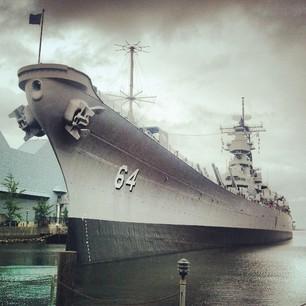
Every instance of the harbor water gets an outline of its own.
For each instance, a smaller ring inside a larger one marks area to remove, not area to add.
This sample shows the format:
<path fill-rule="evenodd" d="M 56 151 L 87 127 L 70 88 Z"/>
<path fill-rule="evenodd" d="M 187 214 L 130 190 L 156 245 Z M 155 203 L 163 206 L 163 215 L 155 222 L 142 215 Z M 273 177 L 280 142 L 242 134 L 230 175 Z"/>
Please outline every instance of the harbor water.
<path fill-rule="evenodd" d="M 271 246 L 242 247 L 237 248 L 212 249 L 180 254 L 175 254 L 78 267 L 73 305 L 178 305 L 178 283 L 177 260 L 183 257 L 188 259 L 191 263 L 191 270 L 187 282 L 187 305 L 301 305 L 306 302 L 306 231 L 295 231 L 293 240 Z M 63 245 L 58 246 L 41 244 L 21 244 L 17 245 L 0 245 L 0 305 L 50 305 L 51 278 L 57 271 L 57 253 L 64 249 Z"/>
<path fill-rule="evenodd" d="M 42 243 L 21 243 L 17 244 L 0 244 L 0 305 L 14 305 L 18 306 L 29 305 L 54 305 L 51 300 L 51 288 L 52 278 L 57 272 L 58 252 L 63 251 L 66 247 L 63 245 L 49 245 Z M 55 294 L 53 299 L 55 302 Z"/>

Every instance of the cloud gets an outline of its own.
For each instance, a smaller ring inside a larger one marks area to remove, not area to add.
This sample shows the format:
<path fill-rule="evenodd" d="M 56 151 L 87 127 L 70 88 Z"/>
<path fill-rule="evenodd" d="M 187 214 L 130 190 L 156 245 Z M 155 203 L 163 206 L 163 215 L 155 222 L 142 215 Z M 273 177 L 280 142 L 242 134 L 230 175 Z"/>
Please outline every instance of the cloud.
<path fill-rule="evenodd" d="M 304 23 L 306 11 L 305 1 L 289 1 L 281 0 L 255 2 L 251 1 L 227 1 L 223 0 L 219 1 L 181 0 L 166 1 L 160 0 L 153 1 L 147 0 L 143 1 L 131 0 L 124 1 L 118 0 L 93 0 L 85 2 L 81 0 L 55 0 L 51 1 L 45 0 L 40 1 L 36 0 L 34 8 L 39 11 L 43 6 L 46 10 L 46 16 L 60 27 L 67 24 L 88 25 L 100 32 L 123 32 L 127 34 L 136 31 L 139 36 L 149 31 L 154 31 L 168 39 L 177 33 L 184 34 L 181 30 L 188 26 L 196 30 L 198 24 L 207 24 L 214 29 L 214 35 L 229 25 L 228 20 L 235 16 L 244 16 L 251 21 L 254 27 L 265 32 L 269 38 L 283 44 L 287 41 L 299 40 L 305 35 Z"/>
<path fill-rule="evenodd" d="M 151 46 L 149 54 L 143 53 L 139 56 L 144 76 L 142 87 L 137 66 L 134 86 L 143 90 L 145 95 L 158 95 L 157 104 L 153 106 L 143 106 L 139 112 L 147 124 L 159 124 L 167 130 L 184 134 L 210 133 L 217 131 L 220 125 L 229 126 L 233 124 L 231 114 L 241 112 L 241 96 L 246 96 L 246 112 L 252 114 L 254 124 L 263 122 L 268 132 L 262 136 L 262 154 L 254 160 L 263 168 L 264 178 L 269 177 L 272 186 L 292 199 L 295 208 L 294 199 L 304 197 L 303 185 L 306 179 L 302 171 L 306 164 L 306 142 L 302 134 L 305 130 L 306 100 L 305 77 L 306 1 L 287 1 L 283 0 L 261 1 L 226 0 L 214 1 L 186 0 L 168 1 L 104 0 L 88 1 L 74 0 L 10 1 L 1 1 L 0 25 L 2 30 L 0 34 L 1 55 L 0 60 L 1 97 L 0 127 L 14 142 L 23 138 L 14 121 L 7 118 L 7 114 L 20 104 L 25 104 L 25 95 L 18 89 L 17 68 L 36 62 L 40 27 L 28 24 L 28 15 L 46 9 L 42 53 L 42 62 L 56 62 L 70 65 L 87 73 L 102 92 L 125 90 L 128 83 L 128 56 L 115 51 L 114 43 L 141 41 Z M 220 137 L 212 135 L 205 137 L 191 137 L 169 136 L 174 146 L 191 159 L 201 162 L 209 168 L 212 161 L 224 169 L 229 155 L 220 153 Z M 119 66 L 125 58 L 126 70 Z"/>
<path fill-rule="evenodd" d="M 0 9 L 1 13 L 0 18 L 1 33 L 11 33 L 12 29 L 19 31 L 24 28 L 25 22 L 26 21 L 28 22 L 29 15 L 31 12 L 31 8 L 35 7 L 35 0 L 19 1 L 15 1 L 3 0 L 0 4 Z"/>

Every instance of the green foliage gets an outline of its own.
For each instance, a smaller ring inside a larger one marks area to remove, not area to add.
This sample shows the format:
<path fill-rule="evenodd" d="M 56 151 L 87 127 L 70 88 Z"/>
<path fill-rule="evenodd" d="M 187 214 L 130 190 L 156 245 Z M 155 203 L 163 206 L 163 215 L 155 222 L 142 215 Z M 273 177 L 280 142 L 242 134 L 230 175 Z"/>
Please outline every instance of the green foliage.
<path fill-rule="evenodd" d="M 65 207 L 62 214 L 63 218 L 63 223 L 67 225 L 68 223 L 68 211 L 67 207 Z"/>
<path fill-rule="evenodd" d="M 35 221 L 37 222 L 38 226 L 43 226 L 48 224 L 47 218 L 49 217 L 52 211 L 53 207 L 53 205 L 48 205 L 46 201 L 47 200 L 40 199 L 37 203 L 37 205 L 33 207 L 33 209 L 35 212 Z"/>
<path fill-rule="evenodd" d="M 3 207 L 6 212 L 7 221 L 10 226 L 13 222 L 17 222 L 21 220 L 22 218 L 20 214 L 17 212 L 21 209 L 18 205 L 17 200 L 19 197 L 25 190 L 18 190 L 19 184 L 15 179 L 12 174 L 8 174 L 2 183 L 3 186 L 6 187 L 7 191 L 3 197 L 4 199 Z"/>

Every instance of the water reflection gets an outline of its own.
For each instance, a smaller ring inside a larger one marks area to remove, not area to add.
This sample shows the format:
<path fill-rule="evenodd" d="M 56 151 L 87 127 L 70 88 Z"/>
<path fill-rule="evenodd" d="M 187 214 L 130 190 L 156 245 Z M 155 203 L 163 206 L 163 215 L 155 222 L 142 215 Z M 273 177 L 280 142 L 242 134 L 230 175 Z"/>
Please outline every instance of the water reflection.
<path fill-rule="evenodd" d="M 49 245 L 37 243 L 31 243 L 27 244 L 16 244 L 0 245 L 0 305 L 10 305 L 27 306 L 31 305 L 36 306 L 51 305 L 51 286 L 52 278 L 57 272 L 58 252 L 63 251 L 65 246 L 63 245 Z"/>
<path fill-rule="evenodd" d="M 216 249 L 146 258 L 117 262 L 78 267 L 75 283 L 81 295 L 76 294 L 73 305 L 125 305 L 129 304 L 148 305 L 178 305 L 178 275 L 176 265 L 178 260 L 183 257 L 187 258 L 191 263 L 191 272 L 188 278 L 187 293 L 187 305 L 285 305 L 300 305 L 306 302 L 306 232 L 295 232 L 294 239 L 288 242 L 272 246 Z M 42 283 L 38 286 L 27 287 L 27 280 L 44 280 L 46 276 L 56 273 L 57 253 L 62 250 L 64 246 L 51 246 L 38 244 L 22 245 L 0 246 L 0 302 L 8 301 L 13 305 L 47 305 L 50 288 L 49 283 Z M 158 300 L 174 294 L 175 296 L 166 300 Z M 147 300 L 151 302 L 157 299 L 156 303 L 145 304 Z"/>
<path fill-rule="evenodd" d="M 123 304 L 141 303 L 145 301 L 157 300 L 178 291 L 178 274 L 176 268 L 177 260 L 183 257 L 187 258 L 191 263 L 191 273 L 188 279 L 187 300 L 189 305 L 300 305 L 306 301 L 306 237 L 305 232 L 297 232 L 295 240 L 272 246 L 218 249 L 213 249 L 201 251 L 139 259 L 113 263 L 100 264 L 80 267 L 78 273 L 77 285 L 81 288 L 82 292 L 106 302 L 110 305 L 118 303 Z M 178 305 L 178 296 L 166 301 L 158 302 L 152 305 Z M 94 301 L 85 298 L 78 301 L 83 305 L 95 305 Z"/>
<path fill-rule="evenodd" d="M 51 265 L 57 265 L 58 257 L 58 253 L 65 249 L 65 245 L 56 245 L 41 243 L 28 243 L 24 244 L 21 243 L 17 244 L 0 244 L 0 266 L 19 265 Z"/>

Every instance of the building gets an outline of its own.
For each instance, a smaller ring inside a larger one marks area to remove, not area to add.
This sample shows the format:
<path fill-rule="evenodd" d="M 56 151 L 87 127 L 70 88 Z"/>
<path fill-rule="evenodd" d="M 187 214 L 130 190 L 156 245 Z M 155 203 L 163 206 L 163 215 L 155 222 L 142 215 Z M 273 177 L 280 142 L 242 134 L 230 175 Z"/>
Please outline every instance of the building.
<path fill-rule="evenodd" d="M 18 212 L 22 217 L 21 224 L 30 224 L 34 222 L 34 212 L 33 208 L 40 199 L 46 200 L 49 205 L 53 205 L 53 209 L 51 216 L 59 218 L 64 207 L 68 202 L 67 192 L 64 179 L 59 165 L 48 140 L 46 139 L 36 139 L 27 141 L 18 149 L 14 149 L 10 147 L 2 133 L 0 131 L 0 194 L 4 195 L 7 190 L 3 184 L 4 180 L 7 175 L 12 174 L 16 182 L 19 182 L 19 189 L 24 190 L 18 199 L 18 203 L 21 208 Z M 5 219 L 5 211 L 3 208 L 3 199 L 0 198 L 0 222 Z"/>

